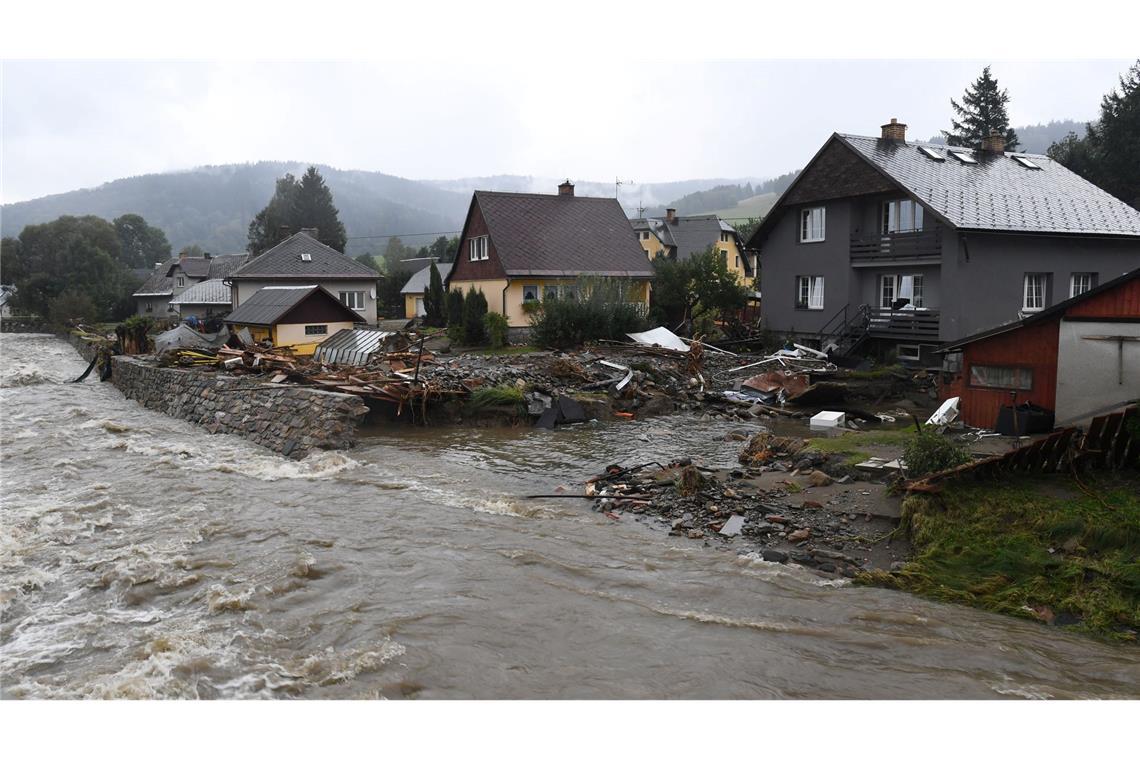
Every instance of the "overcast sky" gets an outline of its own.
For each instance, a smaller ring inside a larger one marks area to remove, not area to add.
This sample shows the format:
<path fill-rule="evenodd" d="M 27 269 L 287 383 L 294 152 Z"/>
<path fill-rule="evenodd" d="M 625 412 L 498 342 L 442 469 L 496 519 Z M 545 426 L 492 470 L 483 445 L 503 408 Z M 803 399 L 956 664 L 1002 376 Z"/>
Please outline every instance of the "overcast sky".
<path fill-rule="evenodd" d="M 925 139 L 949 126 L 949 98 L 958 97 L 987 61 L 770 61 L 645 63 L 576 58 L 572 66 L 447 63 L 287 63 L 5 62 L 2 74 L 2 201 L 11 202 L 92 186 L 120 177 L 231 162 L 294 160 L 379 171 L 415 179 L 439 179 L 498 174 L 521 174 L 611 182 L 615 176 L 640 182 L 716 177 L 770 177 L 802 166 L 832 131 L 873 134 L 892 116 L 909 124 L 908 137 Z M 1011 95 L 1010 114 L 1013 125 L 1096 117 L 1100 99 L 1132 61 L 1119 59 L 1076 62 L 993 62 L 993 73 Z"/>

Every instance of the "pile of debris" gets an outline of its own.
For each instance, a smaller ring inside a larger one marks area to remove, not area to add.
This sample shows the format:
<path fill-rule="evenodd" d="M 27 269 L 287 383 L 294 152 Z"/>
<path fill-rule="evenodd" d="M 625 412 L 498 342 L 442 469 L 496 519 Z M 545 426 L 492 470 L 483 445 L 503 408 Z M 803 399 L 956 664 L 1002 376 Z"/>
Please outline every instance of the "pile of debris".
<path fill-rule="evenodd" d="M 666 523 L 670 535 L 727 544 L 739 541 L 769 562 L 791 562 L 812 568 L 825 575 L 851 577 L 877 563 L 886 564 L 903 553 L 881 548 L 874 558 L 868 543 L 885 537 L 896 527 L 897 519 L 860 510 L 842 493 L 832 494 L 824 503 L 803 497 L 805 489 L 852 483 L 850 477 L 837 481 L 820 470 L 794 471 L 790 474 L 807 478 L 802 484 L 787 478 L 763 489 L 754 486 L 759 471 L 752 467 L 725 472 L 699 466 L 688 459 L 679 459 L 664 465 L 654 462 L 625 467 L 614 464 L 586 483 L 583 496 L 594 500 L 593 508 L 618 521 L 624 515 Z M 740 459 L 752 463 L 759 453 L 780 450 L 790 439 L 768 438 L 763 443 L 751 442 Z"/>

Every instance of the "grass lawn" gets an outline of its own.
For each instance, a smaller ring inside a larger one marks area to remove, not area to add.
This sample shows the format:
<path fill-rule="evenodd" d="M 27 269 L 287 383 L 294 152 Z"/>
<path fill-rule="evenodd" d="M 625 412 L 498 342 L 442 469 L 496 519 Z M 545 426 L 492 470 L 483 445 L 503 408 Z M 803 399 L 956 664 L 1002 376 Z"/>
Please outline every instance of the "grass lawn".
<path fill-rule="evenodd" d="M 844 456 L 844 464 L 854 465 L 864 461 L 872 456 L 883 455 L 883 451 L 876 451 L 874 447 L 896 449 L 900 452 L 905 443 L 916 434 L 912 427 L 898 429 L 859 431 L 847 431 L 836 437 L 819 437 L 810 439 L 810 448 L 832 455 Z"/>
<path fill-rule="evenodd" d="M 1069 475 L 1014 477 L 999 484 L 960 480 L 949 483 L 940 494 L 915 494 L 904 500 L 902 524 L 912 540 L 913 556 L 902 571 L 891 573 L 877 571 L 861 576 L 860 582 L 891 587 L 945 601 L 956 602 L 1016 616 L 1071 624 L 1100 638 L 1135 642 L 1140 628 L 1140 475 L 1102 474 L 1081 476 L 1088 493 Z"/>

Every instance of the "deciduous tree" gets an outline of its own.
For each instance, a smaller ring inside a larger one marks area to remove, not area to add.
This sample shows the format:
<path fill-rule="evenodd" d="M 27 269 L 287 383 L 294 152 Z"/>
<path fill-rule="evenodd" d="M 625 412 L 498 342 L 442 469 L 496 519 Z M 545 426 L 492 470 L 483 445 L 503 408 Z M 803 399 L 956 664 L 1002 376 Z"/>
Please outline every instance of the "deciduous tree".
<path fill-rule="evenodd" d="M 126 214 L 114 219 L 113 224 L 119 239 L 121 260 L 129 268 L 150 268 L 157 262 L 169 260 L 171 253 L 171 246 L 164 231 L 156 227 L 150 226 L 139 214 Z"/>

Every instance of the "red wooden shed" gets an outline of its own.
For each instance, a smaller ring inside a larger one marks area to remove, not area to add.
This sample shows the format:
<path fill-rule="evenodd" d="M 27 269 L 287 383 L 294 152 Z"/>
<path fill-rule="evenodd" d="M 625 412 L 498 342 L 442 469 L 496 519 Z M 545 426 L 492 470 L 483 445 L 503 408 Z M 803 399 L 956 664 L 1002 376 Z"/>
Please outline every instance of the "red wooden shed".
<path fill-rule="evenodd" d="M 973 427 L 994 428 L 1001 407 L 1029 403 L 1054 411 L 1056 426 L 1072 425 L 1127 402 L 1140 399 L 1140 268 L 1020 320 L 967 337 L 938 349 L 945 357 L 940 393 L 943 399 L 960 396 L 960 419 Z"/>

